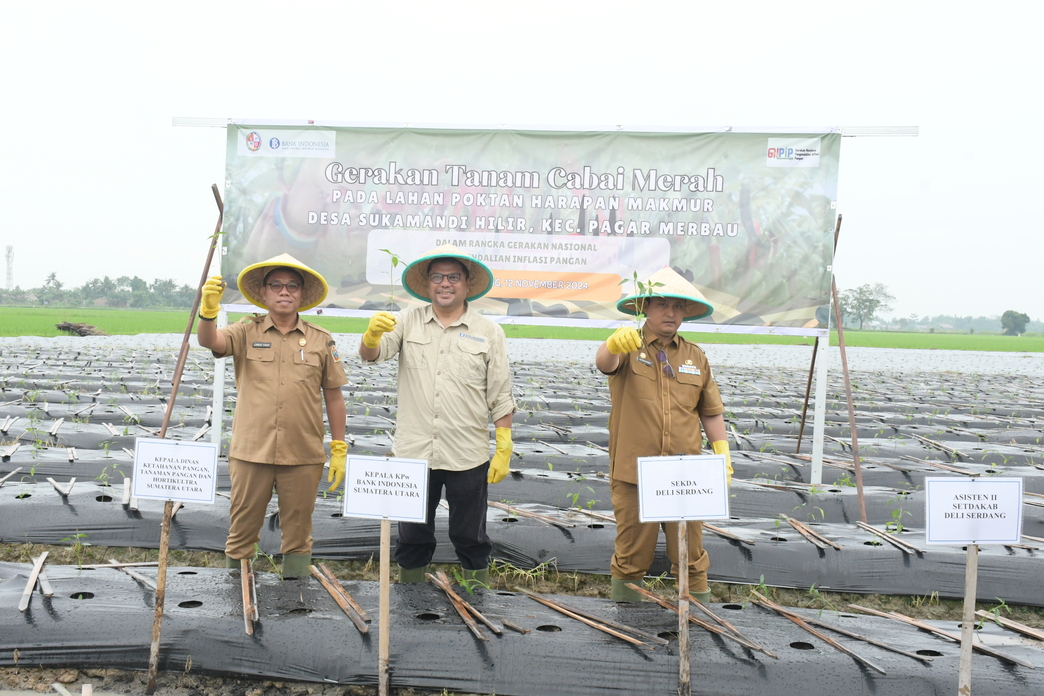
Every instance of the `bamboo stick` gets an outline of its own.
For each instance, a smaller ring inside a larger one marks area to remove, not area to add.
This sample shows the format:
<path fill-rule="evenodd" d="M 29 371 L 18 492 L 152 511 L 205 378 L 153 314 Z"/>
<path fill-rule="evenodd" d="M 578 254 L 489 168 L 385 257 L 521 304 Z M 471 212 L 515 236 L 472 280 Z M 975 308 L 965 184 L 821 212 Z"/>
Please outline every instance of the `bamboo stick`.
<path fill-rule="evenodd" d="M 586 618 L 565 607 L 542 596 L 517 586 L 515 590 L 527 595 L 532 599 L 544 605 L 591 627 L 620 639 L 633 645 L 653 648 L 640 640 L 614 630 L 598 621 L 594 621 Z"/>
<path fill-rule="evenodd" d="M 884 675 L 888 674 L 885 670 L 821 632 L 813 628 L 801 618 L 784 610 L 778 605 L 756 591 L 751 592 L 757 599 L 752 600 L 758 605 L 777 612 L 777 613 L 841 652 L 846 654 L 862 664 Z"/>
<path fill-rule="evenodd" d="M 39 574 L 42 569 L 49 552 L 44 552 L 34 560 L 34 564 L 29 576 L 27 583 L 22 596 L 19 602 L 18 608 L 20 612 L 24 612 L 28 609 L 31 599 L 31 597 L 37 583 Z"/>
<path fill-rule="evenodd" d="M 341 594 L 363 621 L 370 622 L 371 619 L 366 611 L 360 606 L 343 586 L 326 564 L 320 563 L 318 566 L 320 570 L 331 582 L 335 584 Z"/>
<path fill-rule="evenodd" d="M 368 633 L 368 628 L 363 620 L 347 602 L 331 581 L 313 565 L 309 565 L 310 573 L 319 580 L 322 585 L 342 610 L 348 617 L 360 632 L 364 634 Z"/>
<path fill-rule="evenodd" d="M 751 650 L 755 650 L 778 660 L 778 656 L 738 631 L 734 632 L 710 623 L 690 614 L 688 618 L 690 622 L 710 632 L 731 640 Z M 628 587 L 637 591 L 651 601 L 674 613 L 678 614 L 678 606 L 663 599 L 648 590 L 633 583 L 628 583 Z"/>
<path fill-rule="evenodd" d="M 888 618 L 902 622 L 947 639 L 953 642 L 960 643 L 960 636 L 943 630 L 921 621 L 897 612 L 883 612 L 854 604 L 848 604 L 850 608 L 883 618 Z M 1034 665 L 1017 658 L 977 643 L 972 643 L 973 649 L 1003 660 L 1034 669 Z"/>
<path fill-rule="evenodd" d="M 435 575 L 426 572 L 426 575 L 435 585 L 444 591 L 458 609 L 462 609 L 468 614 L 479 620 L 497 635 L 502 635 L 503 631 L 478 611 L 469 603 L 454 592 L 446 574 L 442 571 L 438 571 Z"/>
<path fill-rule="evenodd" d="M 886 531 L 881 530 L 861 521 L 857 521 L 856 524 L 859 528 L 872 533 L 878 536 L 892 544 L 904 552 L 920 553 L 918 549 Z"/>
<path fill-rule="evenodd" d="M 535 519 L 550 525 L 562 528 L 574 528 L 575 524 L 565 523 L 548 516 L 523 510 L 495 501 L 487 501 L 489 506 L 520 516 Z"/>
<path fill-rule="evenodd" d="M 975 615 L 981 618 L 985 618 L 989 617 L 989 620 L 997 622 L 1003 627 L 1038 640 L 1044 641 L 1044 632 L 1013 620 L 1009 619 L 981 610 L 976 610 Z"/>
<path fill-rule="evenodd" d="M 109 559 L 111 566 L 115 569 L 126 574 L 135 580 L 145 585 L 154 591 L 157 589 L 156 585 L 153 581 L 123 565 L 122 565 L 115 559 Z"/>

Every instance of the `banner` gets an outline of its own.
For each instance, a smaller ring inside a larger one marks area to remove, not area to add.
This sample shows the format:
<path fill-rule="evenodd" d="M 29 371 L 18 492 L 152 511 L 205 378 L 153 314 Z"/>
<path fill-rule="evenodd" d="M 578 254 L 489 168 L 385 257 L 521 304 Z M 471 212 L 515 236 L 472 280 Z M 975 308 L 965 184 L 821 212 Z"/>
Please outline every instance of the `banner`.
<path fill-rule="evenodd" d="M 608 326 L 628 318 L 615 310 L 616 300 L 635 293 L 634 283 L 668 264 L 692 282 L 715 307 L 715 313 L 686 329 L 821 335 L 829 298 L 840 133 L 741 133 L 581 132 L 411 129 L 231 124 L 227 131 L 227 175 L 222 272 L 229 285 L 225 302 L 247 304 L 235 289 L 235 278 L 243 267 L 286 251 L 323 274 L 332 288 L 322 312 L 349 315 L 418 304 L 401 287 L 402 265 L 447 242 L 486 262 L 496 275 L 494 289 L 474 305 L 481 311 L 505 321 Z M 389 251 L 403 260 L 393 269 Z"/>

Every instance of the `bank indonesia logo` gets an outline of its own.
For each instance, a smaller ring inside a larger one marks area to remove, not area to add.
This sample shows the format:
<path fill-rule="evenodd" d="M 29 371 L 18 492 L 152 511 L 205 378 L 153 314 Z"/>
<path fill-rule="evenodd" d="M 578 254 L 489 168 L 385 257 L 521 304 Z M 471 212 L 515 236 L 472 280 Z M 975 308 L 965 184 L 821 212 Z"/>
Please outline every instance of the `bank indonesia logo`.
<path fill-rule="evenodd" d="M 278 138 L 272 137 L 269 143 L 271 149 L 275 150 L 279 148 L 281 144 Z"/>
<path fill-rule="evenodd" d="M 255 152 L 261 147 L 261 136 L 256 132 L 250 132 L 246 137 L 246 145 L 250 151 Z"/>

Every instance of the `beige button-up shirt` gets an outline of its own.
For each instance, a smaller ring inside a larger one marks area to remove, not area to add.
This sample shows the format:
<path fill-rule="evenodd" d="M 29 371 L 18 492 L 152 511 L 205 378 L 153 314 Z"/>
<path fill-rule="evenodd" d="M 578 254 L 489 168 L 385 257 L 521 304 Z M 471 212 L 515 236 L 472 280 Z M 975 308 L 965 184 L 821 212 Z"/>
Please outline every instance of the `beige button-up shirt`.
<path fill-rule="evenodd" d="M 637 351 L 622 356 L 617 370 L 609 375 L 608 381 L 612 406 L 609 420 L 610 478 L 637 484 L 637 458 L 683 454 L 702 454 L 702 431 L 699 417 L 719 415 L 725 411 L 720 394 L 704 352 L 697 346 L 679 335 L 665 347 L 647 330 L 644 345 Z M 665 375 L 656 355 L 662 347 L 675 373 L 674 379 Z"/>
<path fill-rule="evenodd" d="M 395 330 L 382 335 L 377 363 L 398 356 L 398 408 L 393 452 L 396 457 L 428 460 L 430 468 L 461 471 L 481 465 L 490 459 L 489 423 L 514 412 L 515 405 L 511 390 L 505 335 L 501 327 L 468 307 L 461 318 L 445 328 L 440 324 L 429 304 L 399 313 Z"/>
<path fill-rule="evenodd" d="M 217 357 L 233 357 L 237 394 L 229 456 L 256 463 L 290 465 L 325 463 L 326 458 L 323 440 L 325 432 L 322 389 L 340 387 L 348 382 L 331 334 L 327 330 L 298 319 L 297 325 L 286 334 L 281 334 L 267 314 L 260 317 L 250 317 L 219 330 L 226 338 L 226 353 Z"/>

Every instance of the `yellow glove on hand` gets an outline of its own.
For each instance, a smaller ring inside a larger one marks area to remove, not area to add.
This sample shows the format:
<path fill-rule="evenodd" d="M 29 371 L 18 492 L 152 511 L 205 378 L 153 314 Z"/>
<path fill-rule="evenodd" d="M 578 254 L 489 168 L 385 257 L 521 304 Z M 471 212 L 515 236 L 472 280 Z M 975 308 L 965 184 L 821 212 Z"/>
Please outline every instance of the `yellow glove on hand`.
<path fill-rule="evenodd" d="M 487 482 L 493 484 L 499 483 L 508 475 L 510 468 L 510 460 L 513 448 L 511 428 L 499 427 L 496 430 L 496 450 L 490 464 L 487 478 Z"/>
<path fill-rule="evenodd" d="M 615 355 L 632 352 L 638 349 L 642 344 L 638 331 L 633 326 L 626 326 L 618 329 L 605 341 L 608 351 Z"/>
<path fill-rule="evenodd" d="M 396 320 L 394 315 L 388 312 L 376 312 L 371 317 L 367 329 L 362 338 L 363 344 L 369 348 L 375 349 L 379 346 L 382 335 L 387 332 L 393 330 L 396 324 Z"/>
<path fill-rule="evenodd" d="M 346 467 L 347 444 L 343 441 L 334 439 L 331 443 L 331 454 L 327 482 L 333 481 L 332 485 L 328 488 L 328 492 L 336 490 L 340 485 L 345 477 Z"/>
<path fill-rule="evenodd" d="M 220 301 L 226 284 L 222 280 L 220 276 L 212 276 L 203 284 L 201 294 L 201 303 L 199 311 L 199 315 L 207 319 L 212 319 L 216 318 L 220 310 Z"/>
<path fill-rule="evenodd" d="M 720 440 L 711 443 L 712 450 L 715 454 L 724 455 L 726 464 L 727 481 L 727 485 L 731 485 L 733 473 L 729 444 L 727 440 Z"/>

